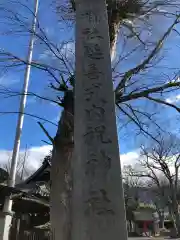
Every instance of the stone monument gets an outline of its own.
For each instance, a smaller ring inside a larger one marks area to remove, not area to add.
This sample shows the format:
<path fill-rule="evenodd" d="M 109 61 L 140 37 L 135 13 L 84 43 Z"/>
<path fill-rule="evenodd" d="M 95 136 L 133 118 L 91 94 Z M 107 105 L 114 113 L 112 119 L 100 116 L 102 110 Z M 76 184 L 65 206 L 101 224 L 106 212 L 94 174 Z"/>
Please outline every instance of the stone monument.
<path fill-rule="evenodd" d="M 109 39 L 107 13 L 105 0 L 76 0 L 76 64 L 75 99 L 75 156 L 73 162 L 73 174 L 72 231 L 71 240 L 127 240 L 127 235 L 126 222 L 124 202 L 122 180 L 118 146 L 113 88 L 112 77 Z"/>

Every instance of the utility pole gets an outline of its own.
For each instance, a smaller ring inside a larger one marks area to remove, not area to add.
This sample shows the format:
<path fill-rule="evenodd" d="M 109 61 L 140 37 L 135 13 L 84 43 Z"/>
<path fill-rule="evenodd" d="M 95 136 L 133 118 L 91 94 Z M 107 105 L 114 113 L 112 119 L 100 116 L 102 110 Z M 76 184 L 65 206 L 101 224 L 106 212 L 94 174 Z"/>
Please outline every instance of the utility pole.
<path fill-rule="evenodd" d="M 33 50 L 35 38 L 35 34 L 37 19 L 39 0 L 35 0 L 34 14 L 33 19 L 32 27 L 28 53 L 26 71 L 25 69 L 24 81 L 21 98 L 20 103 L 18 119 L 14 144 L 13 152 L 12 156 L 10 172 L 8 182 L 8 187 L 14 187 L 15 185 L 17 166 L 18 159 L 20 146 L 20 141 L 22 130 L 24 119 L 24 111 L 26 104 L 27 100 L 28 84 L 29 86 L 30 73 L 32 60 Z M 9 234 L 12 218 L 12 205 L 13 201 L 11 200 L 11 196 L 7 196 L 4 205 L 4 210 L 3 208 L 4 216 L 4 222 L 1 236 L 0 237 L 1 240 L 8 240 L 9 238 Z"/>

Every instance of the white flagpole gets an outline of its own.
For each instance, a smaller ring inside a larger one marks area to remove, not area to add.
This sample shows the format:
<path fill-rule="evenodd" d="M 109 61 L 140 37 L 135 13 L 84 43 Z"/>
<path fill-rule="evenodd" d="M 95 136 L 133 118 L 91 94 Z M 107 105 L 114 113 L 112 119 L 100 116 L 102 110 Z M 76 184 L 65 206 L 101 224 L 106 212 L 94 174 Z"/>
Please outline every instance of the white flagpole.
<path fill-rule="evenodd" d="M 18 120 L 16 130 L 16 134 L 14 144 L 13 152 L 12 156 L 11 165 L 8 183 L 8 187 L 14 187 L 16 178 L 17 166 L 18 159 L 20 147 L 20 142 L 22 130 L 24 119 L 24 112 L 27 100 L 28 87 L 29 83 L 31 66 L 32 60 L 33 50 L 35 38 L 36 25 L 37 21 L 37 16 L 38 10 L 39 0 L 35 0 L 34 15 L 31 32 L 31 35 L 29 45 L 28 55 L 27 60 L 27 64 L 24 77 L 24 83 L 21 98 L 19 110 Z M 8 240 L 9 238 L 9 234 L 12 218 L 12 203 L 11 196 L 8 196 L 5 201 L 4 206 L 3 213 L 4 211 L 4 223 L 2 231 L 3 232 L 1 236 L 0 235 L 0 239 L 4 240 Z"/>

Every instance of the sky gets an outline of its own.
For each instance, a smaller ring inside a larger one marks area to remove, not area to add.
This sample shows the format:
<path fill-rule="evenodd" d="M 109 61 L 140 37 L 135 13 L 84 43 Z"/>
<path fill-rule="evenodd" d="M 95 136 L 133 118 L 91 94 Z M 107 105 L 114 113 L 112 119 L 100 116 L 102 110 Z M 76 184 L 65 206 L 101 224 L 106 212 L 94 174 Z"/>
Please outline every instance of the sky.
<path fill-rule="evenodd" d="M 25 70 L 24 66 L 16 68 L 8 68 L 4 69 L 0 61 L 0 137 L 0 164 L 6 162 L 13 148 L 17 118 L 17 114 L 12 113 L 4 114 L 1 112 L 17 112 L 20 100 L 20 96 L 12 96 L 1 94 L 6 90 L 19 92 L 22 88 Z M 17 55 L 22 58 L 26 58 L 29 39 L 29 35 L 27 31 L 32 20 L 32 15 L 29 9 L 33 10 L 33 0 L 29 1 L 20 1 L 28 6 L 28 8 L 18 5 L 16 0 L 12 5 L 8 5 L 8 1 L 3 0 L 3 4 L 22 16 L 26 16 L 26 27 L 14 23 L 10 25 L 10 20 L 2 20 L 4 16 L 1 17 L 0 26 L 0 48 Z M 71 42 L 66 45 L 66 41 L 73 40 L 74 34 L 74 29 L 69 27 L 68 22 L 64 23 L 57 15 L 49 0 L 44 0 L 40 2 L 38 17 L 38 23 L 45 33 L 51 43 L 60 49 L 60 52 L 56 52 L 58 55 L 66 53 L 68 59 L 72 60 L 74 56 L 74 44 Z M 51 146 L 47 145 L 43 140 L 48 141 L 48 140 L 36 122 L 40 120 L 29 116 L 25 116 L 23 130 L 21 140 L 21 155 L 27 146 L 29 150 L 27 165 L 33 169 L 37 169 L 40 165 L 44 157 L 49 153 Z M 160 54 L 161 61 L 157 63 L 156 68 L 147 72 L 145 75 L 137 77 L 145 78 L 151 84 L 155 81 L 161 81 L 161 79 L 172 79 L 179 68 L 180 62 L 178 61 L 179 39 L 174 33 L 166 42 L 162 55 Z M 117 125 L 121 156 L 121 160 L 125 165 L 137 161 L 139 154 L 139 147 L 144 138 L 138 135 L 136 126 L 123 124 L 125 120 L 121 117 L 117 119 Z M 41 100 L 36 97 L 29 96 L 25 112 L 40 117 L 42 122 L 53 138 L 57 129 L 57 125 L 62 109 L 53 103 L 48 101 Z M 29 92 L 33 92 L 48 98 L 55 100 L 58 93 L 51 89 L 49 86 L 53 79 L 44 71 L 31 68 Z M 56 57 L 49 50 L 46 45 L 41 43 L 39 39 L 36 39 L 33 56 L 33 59 L 52 66 L 56 68 L 62 67 Z M 163 125 L 167 125 L 171 132 L 178 134 L 177 113 L 173 110 L 164 107 L 160 110 L 161 114 L 157 116 L 158 121 Z M 151 22 L 155 29 L 152 36 L 147 30 L 143 32 L 142 38 L 145 42 L 150 39 L 155 41 L 165 30 L 169 25 L 172 20 L 167 20 L 162 27 L 161 23 L 157 25 L 158 17 L 154 17 Z M 119 65 L 119 71 L 124 71 L 140 62 L 147 54 L 146 50 L 141 47 L 127 60 L 127 58 Z M 121 37 L 125 33 L 122 28 L 120 34 L 116 57 L 113 61 L 113 65 L 118 58 L 118 54 L 125 55 L 134 48 L 135 40 L 129 40 L 128 44 L 124 45 Z M 180 92 L 170 93 L 166 96 L 168 103 L 180 102 Z M 141 108 L 147 108 L 146 102 L 135 102 Z M 148 105 L 149 110 L 154 109 L 154 105 Z M 47 123 L 45 119 L 48 119 L 51 123 Z M 138 28 L 141 24 L 137 22 Z"/>

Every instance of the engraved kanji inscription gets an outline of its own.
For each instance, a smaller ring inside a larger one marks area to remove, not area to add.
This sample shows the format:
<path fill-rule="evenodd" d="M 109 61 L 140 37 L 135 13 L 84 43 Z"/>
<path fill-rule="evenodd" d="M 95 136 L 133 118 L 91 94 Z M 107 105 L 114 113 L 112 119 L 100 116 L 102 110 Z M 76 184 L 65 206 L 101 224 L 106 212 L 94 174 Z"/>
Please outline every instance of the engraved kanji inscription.
<path fill-rule="evenodd" d="M 92 144 L 96 138 L 96 135 L 94 129 L 92 127 L 88 127 L 87 130 L 88 131 L 84 134 L 85 142 L 86 144 L 91 145 L 92 145 Z"/>
<path fill-rule="evenodd" d="M 112 143 L 111 139 L 107 136 L 105 135 L 107 134 L 106 131 L 106 126 L 104 125 L 98 125 L 100 126 L 93 127 L 89 126 L 87 127 L 87 131 L 84 135 L 85 141 L 87 144 L 92 145 L 93 141 L 95 144 L 95 142 L 99 143 L 97 142 L 105 144 Z"/>
<path fill-rule="evenodd" d="M 100 139 L 101 143 L 111 143 L 112 142 L 110 138 L 107 136 L 105 135 L 107 134 L 106 131 L 106 126 L 105 125 L 101 125 L 96 127 L 95 126 L 95 131 L 97 135 Z"/>
<path fill-rule="evenodd" d="M 99 106 L 95 104 L 92 104 L 92 108 L 91 109 L 87 109 L 85 110 L 86 112 L 86 117 L 88 121 L 90 121 L 97 120 L 102 121 L 104 120 L 105 110 L 102 106 Z"/>
<path fill-rule="evenodd" d="M 88 40 L 99 39 L 103 39 L 103 38 L 99 32 L 97 28 L 93 27 L 95 28 L 87 28 L 83 29 L 82 33 L 86 38 Z"/>
<path fill-rule="evenodd" d="M 92 86 L 88 88 L 86 88 L 84 89 L 85 99 L 87 101 L 93 100 L 92 99 L 92 98 L 97 96 L 98 94 L 99 91 L 100 93 L 100 89 L 102 85 L 101 83 L 94 83 L 90 85 Z"/>
<path fill-rule="evenodd" d="M 101 157 L 102 158 L 100 158 L 102 162 L 101 166 L 106 170 L 107 170 L 108 172 L 111 167 L 111 157 L 107 154 L 106 150 L 102 150 L 100 151 Z"/>
<path fill-rule="evenodd" d="M 91 24 L 98 24 L 103 20 L 103 16 L 101 16 L 98 14 L 97 14 L 91 10 L 86 10 L 85 12 L 81 14 L 81 18 L 85 19 L 86 20 Z"/>
<path fill-rule="evenodd" d="M 100 44 L 98 43 L 89 43 L 89 44 L 84 46 L 84 55 L 91 59 L 98 60 L 104 59 L 104 55 Z"/>
<path fill-rule="evenodd" d="M 97 67 L 95 63 L 89 63 L 88 65 L 84 70 L 84 75 L 86 76 L 91 80 L 99 80 L 101 76 L 102 78 L 103 76 L 102 70 L 101 72 Z"/>
<path fill-rule="evenodd" d="M 105 190 L 103 189 L 99 189 L 101 190 L 94 190 L 90 191 L 89 197 L 85 203 L 86 205 L 87 203 L 87 208 L 85 212 L 85 214 L 90 214 L 92 213 L 100 216 L 107 215 L 114 215 L 114 211 L 111 205 L 111 201 L 109 199 Z"/>
<path fill-rule="evenodd" d="M 93 150 L 88 149 L 88 153 L 87 156 L 88 158 L 86 164 L 86 169 L 85 173 L 91 177 L 95 177 L 96 167 L 96 166 L 98 162 L 98 157 L 97 153 L 93 152 L 91 151 Z"/>
<path fill-rule="evenodd" d="M 99 177 L 99 181 L 101 179 L 104 184 L 104 178 L 106 178 L 108 172 L 111 167 L 111 158 L 107 153 L 105 149 L 101 149 L 99 152 L 98 150 L 95 152 L 91 150 L 93 149 L 88 148 L 87 153 L 86 171 L 86 174 L 93 178 L 97 175 Z"/>

